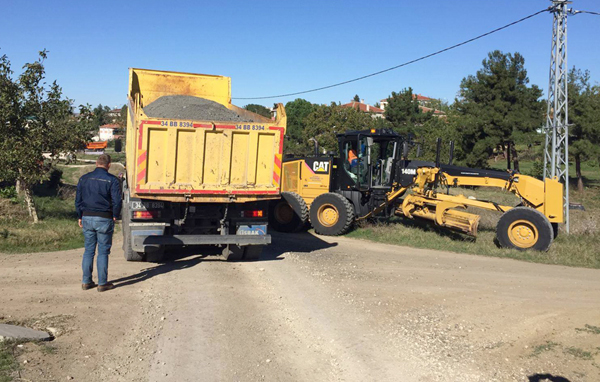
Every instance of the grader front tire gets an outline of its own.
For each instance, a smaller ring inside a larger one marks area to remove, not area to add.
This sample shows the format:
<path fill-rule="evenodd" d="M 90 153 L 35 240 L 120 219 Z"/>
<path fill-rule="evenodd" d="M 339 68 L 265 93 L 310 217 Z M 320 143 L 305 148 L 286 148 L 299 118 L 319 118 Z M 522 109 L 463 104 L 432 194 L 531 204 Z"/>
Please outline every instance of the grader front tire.
<path fill-rule="evenodd" d="M 333 193 L 327 193 L 318 196 L 311 204 L 310 213 L 310 220 L 315 232 L 322 235 L 335 236 L 342 235 L 348 231 L 352 225 L 355 217 L 354 213 L 354 209 L 351 203 L 346 198 L 339 194 Z"/>
<path fill-rule="evenodd" d="M 547 251 L 552 243 L 554 236 L 554 231 L 552 225 L 542 213 L 532 208 L 524 207 L 516 207 L 504 213 L 499 220 L 497 227 L 497 238 L 499 243 L 502 247 L 520 250 L 525 250 L 532 249 L 540 251 Z"/>

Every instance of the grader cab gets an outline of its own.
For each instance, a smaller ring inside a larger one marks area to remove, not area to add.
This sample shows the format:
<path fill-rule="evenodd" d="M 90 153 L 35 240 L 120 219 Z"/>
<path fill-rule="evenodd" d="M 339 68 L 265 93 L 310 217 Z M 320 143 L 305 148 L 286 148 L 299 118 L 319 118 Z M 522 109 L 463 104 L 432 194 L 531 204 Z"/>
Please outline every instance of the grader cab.
<path fill-rule="evenodd" d="M 512 171 L 485 170 L 452 165 L 452 149 L 448 165 L 440 163 L 440 145 L 438 140 L 436 162 L 407 159 L 411 145 L 404 137 L 390 130 L 363 130 L 338 134 L 339 155 L 290 158 L 284 159 L 282 179 L 282 199 L 271 203 L 270 224 L 274 229 L 285 232 L 295 232 L 311 225 L 319 235 L 341 235 L 347 232 L 356 221 L 374 218 L 388 218 L 395 215 L 413 219 L 427 220 L 439 226 L 476 237 L 480 216 L 464 210 L 470 207 L 499 211 L 503 213 L 497 225 L 497 238 L 500 245 L 507 248 L 547 250 L 558 232 L 558 224 L 563 222 L 562 185 L 555 179 L 540 180 Z M 460 195 L 450 195 L 449 188 L 460 187 L 493 187 L 511 192 L 519 197 L 521 202 L 516 206 L 505 206 L 492 201 L 477 200 Z"/>

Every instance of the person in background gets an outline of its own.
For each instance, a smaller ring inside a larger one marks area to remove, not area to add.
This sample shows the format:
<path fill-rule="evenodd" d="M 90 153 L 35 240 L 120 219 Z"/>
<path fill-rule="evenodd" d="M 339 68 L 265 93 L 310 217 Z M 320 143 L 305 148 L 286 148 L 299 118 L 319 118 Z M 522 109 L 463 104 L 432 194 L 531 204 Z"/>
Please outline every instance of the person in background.
<path fill-rule="evenodd" d="M 106 154 L 101 154 L 96 161 L 96 169 L 82 176 L 78 183 L 75 203 L 79 225 L 83 230 L 85 245 L 82 263 L 83 276 L 81 289 L 86 290 L 96 287 L 100 293 L 114 288 L 114 284 L 108 282 L 108 258 L 111 248 L 115 221 L 120 215 L 122 204 L 120 180 L 108 172 L 111 164 L 111 157 Z M 97 246 L 98 252 L 97 263 L 98 285 L 92 281 L 93 263 Z"/>

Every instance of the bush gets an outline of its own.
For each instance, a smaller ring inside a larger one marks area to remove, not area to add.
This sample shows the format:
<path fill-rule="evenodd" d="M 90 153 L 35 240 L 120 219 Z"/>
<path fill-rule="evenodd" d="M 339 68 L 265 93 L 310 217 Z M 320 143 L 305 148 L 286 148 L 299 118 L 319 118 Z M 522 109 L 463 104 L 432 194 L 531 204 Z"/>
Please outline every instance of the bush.
<path fill-rule="evenodd" d="M 12 199 L 10 200 L 16 199 L 18 195 L 17 194 L 16 187 L 14 186 L 11 186 L 0 189 L 0 197 L 4 199 Z"/>

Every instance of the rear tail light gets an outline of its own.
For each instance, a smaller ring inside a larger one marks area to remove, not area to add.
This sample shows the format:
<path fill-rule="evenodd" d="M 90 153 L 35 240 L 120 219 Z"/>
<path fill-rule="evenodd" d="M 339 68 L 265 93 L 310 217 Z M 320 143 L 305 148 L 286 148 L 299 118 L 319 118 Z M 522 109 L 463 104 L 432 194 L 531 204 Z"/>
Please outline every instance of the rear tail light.
<path fill-rule="evenodd" d="M 241 213 L 241 216 L 245 218 L 250 218 L 263 217 L 263 210 L 250 210 L 246 211 L 242 211 Z"/>
<path fill-rule="evenodd" d="M 136 219 L 147 219 L 160 218 L 161 216 L 161 211 L 134 211 L 133 214 L 133 218 Z"/>

